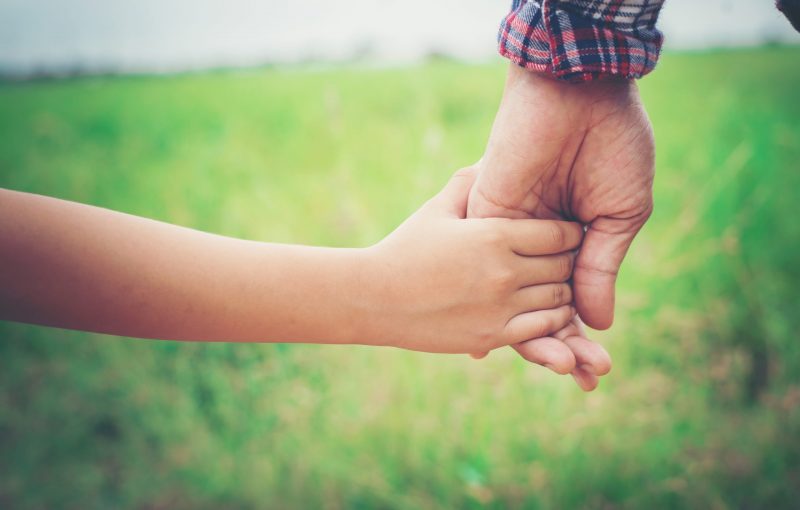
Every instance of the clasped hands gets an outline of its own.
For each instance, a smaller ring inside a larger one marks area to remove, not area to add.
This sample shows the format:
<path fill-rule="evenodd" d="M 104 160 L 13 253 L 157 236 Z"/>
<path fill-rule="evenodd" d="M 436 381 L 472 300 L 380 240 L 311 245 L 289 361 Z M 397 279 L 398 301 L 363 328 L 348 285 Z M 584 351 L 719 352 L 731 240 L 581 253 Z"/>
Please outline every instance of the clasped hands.
<path fill-rule="evenodd" d="M 652 186 L 654 174 L 654 139 L 651 125 L 633 80 L 606 80 L 577 85 L 566 83 L 511 65 L 503 97 L 483 159 L 458 177 L 460 190 L 469 190 L 464 212 L 466 218 L 493 218 L 565 220 L 572 222 L 539 222 L 539 230 L 528 227 L 530 237 L 549 235 L 553 242 L 548 246 L 536 246 L 536 239 L 528 239 L 524 255 L 535 255 L 527 268 L 530 282 L 540 264 L 540 284 L 548 280 L 541 273 L 550 276 L 550 287 L 536 286 L 526 287 L 529 296 L 552 294 L 550 317 L 528 339 L 512 346 L 524 358 L 561 374 L 571 373 L 582 390 L 591 391 L 611 368 L 611 359 L 603 348 L 586 337 L 580 320 L 597 329 L 609 329 L 613 320 L 615 280 L 620 266 L 629 246 L 652 212 Z M 565 250 L 558 270 L 544 269 L 557 249 Z M 524 240 L 500 235 L 517 252 Z M 552 286 L 570 277 L 571 285 Z M 473 353 L 476 358 L 485 355 L 485 351 Z M 577 249 L 575 258 L 567 253 Z M 557 316 L 559 310 L 569 311 Z"/>
<path fill-rule="evenodd" d="M 592 391 L 612 364 L 604 348 L 588 340 L 577 317 L 593 328 L 608 329 L 613 319 L 615 276 L 632 240 L 652 210 L 653 134 L 633 81 L 600 81 L 574 86 L 511 65 L 504 95 L 484 156 L 477 165 L 459 172 L 438 194 L 382 241 L 366 248 L 334 248 L 266 243 L 223 237 L 82 204 L 26 193 L 0 190 L 0 281 L 0 319 L 135 337 L 194 341 L 283 342 L 383 345 L 430 352 L 471 354 L 478 358 L 499 347 L 512 346 L 524 358 L 561 374 L 571 373 L 581 388 Z"/>

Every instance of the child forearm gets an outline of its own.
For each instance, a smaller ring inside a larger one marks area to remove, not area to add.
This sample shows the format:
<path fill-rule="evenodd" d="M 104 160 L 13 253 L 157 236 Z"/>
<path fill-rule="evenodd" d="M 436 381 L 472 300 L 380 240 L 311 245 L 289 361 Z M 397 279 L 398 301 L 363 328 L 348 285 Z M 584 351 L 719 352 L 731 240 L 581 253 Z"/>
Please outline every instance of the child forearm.
<path fill-rule="evenodd" d="M 321 248 L 251 242 L 219 236 L 94 207 L 36 195 L 0 190 L 0 318 L 5 319 L 142 338 L 219 341 L 295 341 L 329 343 L 349 343 L 361 341 L 354 315 L 359 313 L 360 301 L 368 294 L 361 286 L 364 250 Z"/>

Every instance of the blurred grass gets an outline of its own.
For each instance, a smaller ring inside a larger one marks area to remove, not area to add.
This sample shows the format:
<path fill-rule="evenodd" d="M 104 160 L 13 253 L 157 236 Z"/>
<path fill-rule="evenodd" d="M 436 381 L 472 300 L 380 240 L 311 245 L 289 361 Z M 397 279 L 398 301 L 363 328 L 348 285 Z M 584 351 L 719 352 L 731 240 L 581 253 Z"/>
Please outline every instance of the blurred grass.
<path fill-rule="evenodd" d="M 0 322 L 0 507 L 9 508 L 734 508 L 794 508 L 800 495 L 800 351 L 797 339 L 800 229 L 796 216 L 800 175 L 800 48 L 769 48 L 698 54 L 668 54 L 641 87 L 658 135 L 656 213 L 634 246 L 621 275 L 618 320 L 612 332 L 598 334 L 615 357 L 615 369 L 595 394 L 583 395 L 568 381 L 526 364 L 509 352 L 497 352 L 485 361 L 368 348 L 267 345 L 210 345 L 128 340 Z M 269 70 L 167 77 L 96 78 L 0 85 L 0 186 L 77 200 L 225 234 L 265 240 L 334 245 L 364 245 L 377 241 L 442 186 L 451 172 L 479 158 L 502 91 L 503 65 L 475 66 L 438 62 L 408 69 Z"/>

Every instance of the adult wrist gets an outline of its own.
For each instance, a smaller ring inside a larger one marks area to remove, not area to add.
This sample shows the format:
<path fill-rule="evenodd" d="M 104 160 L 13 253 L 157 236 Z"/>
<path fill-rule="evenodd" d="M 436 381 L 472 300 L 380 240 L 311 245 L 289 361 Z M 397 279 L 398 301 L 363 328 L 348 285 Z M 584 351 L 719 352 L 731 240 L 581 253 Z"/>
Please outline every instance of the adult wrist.
<path fill-rule="evenodd" d="M 573 83 L 558 79 L 550 73 L 532 72 L 512 64 L 509 67 L 504 100 L 510 102 L 515 110 L 529 108 L 528 115 L 556 115 L 563 118 L 569 118 L 575 121 L 589 121 L 592 106 L 601 101 L 629 101 L 638 98 L 638 87 L 635 80 L 618 77 L 610 79 Z"/>

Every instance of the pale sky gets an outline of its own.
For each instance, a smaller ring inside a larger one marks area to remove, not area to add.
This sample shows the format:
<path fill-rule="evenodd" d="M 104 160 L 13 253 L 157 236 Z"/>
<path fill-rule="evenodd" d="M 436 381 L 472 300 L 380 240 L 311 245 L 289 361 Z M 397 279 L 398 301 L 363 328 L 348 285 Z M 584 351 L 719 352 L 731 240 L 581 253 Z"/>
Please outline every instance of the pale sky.
<path fill-rule="evenodd" d="M 74 69 L 132 71 L 165 71 L 200 68 L 254 65 L 273 62 L 337 61 L 360 57 L 390 64 L 412 61 L 435 51 L 466 60 L 481 61 L 495 58 L 495 34 L 499 22 L 511 2 L 504 0 L 141 0 L 0 0 L 0 73 L 23 73 Z M 695 48 L 760 44 L 766 40 L 800 44 L 800 37 L 776 11 L 771 0 L 668 0 L 659 24 L 667 36 L 667 48 Z"/>

